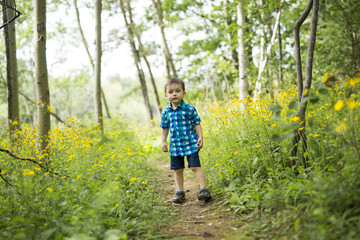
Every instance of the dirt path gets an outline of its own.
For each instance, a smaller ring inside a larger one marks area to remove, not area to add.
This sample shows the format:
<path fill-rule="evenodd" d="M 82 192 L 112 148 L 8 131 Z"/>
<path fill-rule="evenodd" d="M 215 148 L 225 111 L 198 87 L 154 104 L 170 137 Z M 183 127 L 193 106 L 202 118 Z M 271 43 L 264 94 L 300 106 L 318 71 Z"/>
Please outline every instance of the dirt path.
<path fill-rule="evenodd" d="M 197 200 L 197 196 L 199 187 L 193 174 L 188 168 L 184 173 L 185 180 L 184 184 L 186 195 L 186 200 L 181 204 L 176 204 L 172 203 L 172 199 L 175 189 L 174 184 L 173 173 L 169 169 L 169 164 L 165 163 L 162 161 L 158 161 L 157 164 L 160 171 L 158 180 L 163 198 L 164 203 L 171 206 L 173 209 L 173 213 L 180 219 L 171 226 L 164 226 L 159 229 L 161 233 L 168 236 L 168 238 L 177 240 L 181 239 L 185 240 L 210 239 L 228 240 L 241 239 L 236 235 L 240 231 L 241 224 L 241 220 L 236 218 L 232 212 L 222 205 L 216 197 L 214 197 L 208 202 L 204 202 Z"/>

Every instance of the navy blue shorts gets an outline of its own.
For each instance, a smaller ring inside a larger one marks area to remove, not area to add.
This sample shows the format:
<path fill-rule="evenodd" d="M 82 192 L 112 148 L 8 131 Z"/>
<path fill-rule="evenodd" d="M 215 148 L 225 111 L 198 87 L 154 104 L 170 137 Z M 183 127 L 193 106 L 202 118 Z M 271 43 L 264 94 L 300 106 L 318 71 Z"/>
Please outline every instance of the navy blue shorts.
<path fill-rule="evenodd" d="M 180 169 L 185 168 L 184 156 L 180 156 L 176 156 L 175 157 L 171 156 L 171 165 L 170 169 L 172 170 L 176 170 Z M 191 167 L 201 167 L 200 161 L 199 157 L 198 152 L 196 152 L 188 156 L 185 157 L 187 157 L 188 165 L 189 169 Z"/>

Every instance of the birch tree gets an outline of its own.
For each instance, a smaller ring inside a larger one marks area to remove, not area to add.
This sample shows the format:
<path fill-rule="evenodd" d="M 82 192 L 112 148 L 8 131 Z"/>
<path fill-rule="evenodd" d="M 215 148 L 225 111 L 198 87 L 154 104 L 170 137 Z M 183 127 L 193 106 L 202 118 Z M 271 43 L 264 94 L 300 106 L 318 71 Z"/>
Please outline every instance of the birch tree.
<path fill-rule="evenodd" d="M 95 5 L 95 18 L 96 24 L 95 28 L 96 36 L 96 58 L 94 76 L 95 74 L 95 96 L 94 100 L 95 102 L 96 122 L 100 129 L 102 133 L 103 131 L 103 115 L 102 111 L 101 92 L 101 66 L 102 48 L 101 35 L 102 31 L 101 26 L 101 19 L 102 5 L 101 0 L 96 0 Z"/>
<path fill-rule="evenodd" d="M 242 100 L 246 99 L 246 98 L 248 94 L 248 82 L 247 75 L 248 61 L 245 46 L 245 19 L 244 0 L 239 0 L 239 1 L 237 5 L 237 23 L 239 27 L 238 34 L 238 40 L 239 72 L 239 99 Z M 245 104 L 241 102 L 241 110 L 245 110 Z"/>
<path fill-rule="evenodd" d="M 262 34 L 260 47 L 261 49 L 258 74 L 257 80 L 255 86 L 254 97 L 254 101 L 255 101 L 259 100 L 261 92 L 262 86 L 262 75 L 264 70 L 267 63 L 268 56 L 270 55 L 271 49 L 275 41 L 276 36 L 277 32 L 277 29 L 279 25 L 280 20 L 281 8 L 280 8 L 277 13 L 276 20 L 274 25 L 273 32 L 270 42 L 265 51 L 265 33 L 263 32 Z M 283 2 L 282 0 L 281 3 Z"/>
<path fill-rule="evenodd" d="M 48 148 L 50 128 L 50 112 L 51 108 L 50 103 L 50 97 L 48 79 L 47 65 L 46 54 L 46 0 L 34 0 L 34 5 L 35 27 L 34 31 L 35 51 L 35 55 L 34 59 L 35 65 L 35 72 L 36 90 L 38 123 L 37 140 L 37 148 L 40 155 L 48 153 Z"/>

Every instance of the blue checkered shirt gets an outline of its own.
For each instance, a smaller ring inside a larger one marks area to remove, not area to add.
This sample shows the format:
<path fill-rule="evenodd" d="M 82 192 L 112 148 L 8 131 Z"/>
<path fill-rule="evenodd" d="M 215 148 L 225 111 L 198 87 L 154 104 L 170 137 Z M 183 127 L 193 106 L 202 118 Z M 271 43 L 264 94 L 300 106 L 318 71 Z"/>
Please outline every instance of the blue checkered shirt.
<path fill-rule="evenodd" d="M 177 156 L 188 156 L 198 151 L 197 146 L 198 137 L 196 133 L 195 126 L 199 124 L 201 120 L 197 113 L 196 109 L 192 106 L 182 101 L 178 107 L 174 110 L 172 107 L 171 103 L 162 111 L 161 121 L 160 128 L 169 128 L 170 134 L 170 155 L 174 157 Z"/>

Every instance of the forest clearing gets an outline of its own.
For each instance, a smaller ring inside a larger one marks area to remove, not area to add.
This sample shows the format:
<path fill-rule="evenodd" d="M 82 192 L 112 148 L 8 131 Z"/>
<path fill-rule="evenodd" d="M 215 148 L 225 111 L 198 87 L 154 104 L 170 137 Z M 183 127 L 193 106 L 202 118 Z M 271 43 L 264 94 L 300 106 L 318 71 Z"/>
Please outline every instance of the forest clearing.
<path fill-rule="evenodd" d="M 209 239 L 240 240 L 267 239 L 360 239 L 360 97 L 360 2 L 356 0 L 237 0 L 117 0 L 54 0 L 1 0 L 1 28 L 4 37 L 0 41 L 0 214 L 0 240 L 52 240 Z M 178 134 L 187 139 L 186 130 L 163 125 L 164 118 L 180 123 L 167 115 L 166 111 L 183 111 L 185 103 L 194 108 L 199 121 L 192 125 L 197 136 L 195 142 L 211 198 L 199 202 L 199 190 L 202 184 L 193 168 L 184 170 L 184 199 L 175 204 L 174 197 L 179 189 L 175 170 L 170 170 L 174 136 Z M 169 79 L 182 79 L 185 84 L 172 99 L 167 83 Z"/>

